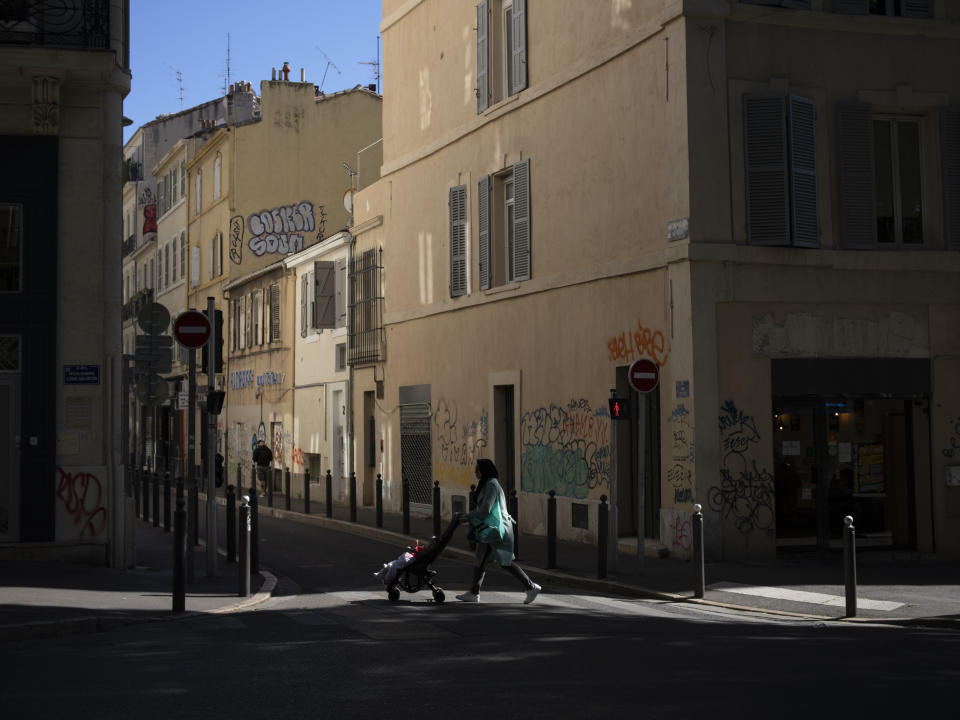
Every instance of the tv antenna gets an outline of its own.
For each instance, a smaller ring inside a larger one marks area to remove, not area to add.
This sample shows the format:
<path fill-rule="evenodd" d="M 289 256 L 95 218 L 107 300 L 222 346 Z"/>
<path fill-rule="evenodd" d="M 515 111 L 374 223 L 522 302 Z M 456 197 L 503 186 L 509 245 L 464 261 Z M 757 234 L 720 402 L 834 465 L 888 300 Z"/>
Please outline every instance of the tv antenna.
<path fill-rule="evenodd" d="M 178 96 L 180 104 L 180 109 L 183 110 L 183 95 L 184 91 L 182 79 L 183 79 L 181 71 L 167 64 L 167 68 L 173 73 L 168 73 L 175 77 L 178 83 Z"/>
<path fill-rule="evenodd" d="M 227 33 L 227 44 L 226 67 L 226 74 L 224 88 L 224 95 L 226 95 L 228 91 L 230 84 L 231 75 L 230 58 L 230 35 L 231 34 Z"/>
<path fill-rule="evenodd" d="M 379 94 L 379 83 L 381 75 L 380 72 L 380 61 L 379 36 L 377 36 L 377 56 L 375 61 L 362 61 L 357 63 L 360 64 L 371 65 L 373 69 L 374 79 L 376 80 L 377 90 Z"/>
<path fill-rule="evenodd" d="M 327 62 L 322 78 L 319 88 L 319 91 L 322 92 L 323 85 L 327 72 L 331 66 L 335 69 L 338 74 L 342 74 L 340 70 L 319 46 L 315 46 L 318 51 L 323 55 Z"/>

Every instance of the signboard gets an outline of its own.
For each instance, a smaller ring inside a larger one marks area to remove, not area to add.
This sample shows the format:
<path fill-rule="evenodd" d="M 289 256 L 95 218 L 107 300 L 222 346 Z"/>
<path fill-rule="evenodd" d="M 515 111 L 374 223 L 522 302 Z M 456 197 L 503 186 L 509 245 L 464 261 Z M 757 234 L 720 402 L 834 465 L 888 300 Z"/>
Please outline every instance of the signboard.
<path fill-rule="evenodd" d="M 211 325 L 205 314 L 194 310 L 189 310 L 179 314 L 174 323 L 173 332 L 179 344 L 184 347 L 194 349 L 201 347 L 207 342 L 211 333 Z"/>
<path fill-rule="evenodd" d="M 151 303 L 144 306 L 137 315 L 137 324 L 144 333 L 162 334 L 169 324 L 170 320 L 169 312 L 164 305 L 157 303 Z"/>
<path fill-rule="evenodd" d="M 100 385 L 100 365 L 96 364 L 88 364 L 86 365 L 63 365 L 63 381 L 65 385 Z"/>
<path fill-rule="evenodd" d="M 184 410 L 189 408 L 189 392 L 178 392 L 178 409 Z"/>
<path fill-rule="evenodd" d="M 659 368 L 655 362 L 647 358 L 640 358 L 632 363 L 628 370 L 628 380 L 633 388 L 641 393 L 646 393 L 651 391 L 657 386 L 659 379 Z"/>

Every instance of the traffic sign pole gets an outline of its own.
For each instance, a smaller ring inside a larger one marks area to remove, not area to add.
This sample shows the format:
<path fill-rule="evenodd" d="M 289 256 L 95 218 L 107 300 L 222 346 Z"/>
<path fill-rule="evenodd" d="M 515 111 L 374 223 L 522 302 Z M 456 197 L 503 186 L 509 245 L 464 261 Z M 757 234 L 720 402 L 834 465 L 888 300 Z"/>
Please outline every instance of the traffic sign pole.
<path fill-rule="evenodd" d="M 188 502 L 187 578 L 192 582 L 194 578 L 194 547 L 197 534 L 197 516 L 196 497 L 195 458 L 196 386 L 196 349 L 192 348 L 189 350 L 188 371 L 188 449 L 186 467 Z"/>
<path fill-rule="evenodd" d="M 206 415 L 207 421 L 207 475 L 206 479 L 207 507 L 207 546 L 206 561 L 207 577 L 214 577 L 216 573 L 217 550 L 215 478 L 216 432 L 217 416 L 208 411 Z M 209 322 L 210 330 L 207 341 L 208 345 L 208 365 L 206 369 L 208 382 L 208 399 L 215 389 L 215 364 L 216 330 L 214 322 Z M 207 297 L 207 319 L 212 320 L 215 315 L 215 297 Z"/>

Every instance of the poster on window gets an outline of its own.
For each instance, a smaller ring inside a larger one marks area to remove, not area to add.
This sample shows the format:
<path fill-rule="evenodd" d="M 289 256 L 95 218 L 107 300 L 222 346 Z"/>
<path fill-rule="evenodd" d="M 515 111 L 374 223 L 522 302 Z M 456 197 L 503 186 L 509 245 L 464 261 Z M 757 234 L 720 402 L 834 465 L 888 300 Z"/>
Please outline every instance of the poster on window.
<path fill-rule="evenodd" d="M 277 468 L 282 468 L 283 460 L 283 427 L 282 423 L 272 423 L 273 450 L 274 462 L 274 466 Z"/>
<path fill-rule="evenodd" d="M 882 493 L 885 489 L 884 466 L 884 448 L 882 444 L 860 445 L 857 450 L 857 473 L 855 491 L 862 493 Z"/>

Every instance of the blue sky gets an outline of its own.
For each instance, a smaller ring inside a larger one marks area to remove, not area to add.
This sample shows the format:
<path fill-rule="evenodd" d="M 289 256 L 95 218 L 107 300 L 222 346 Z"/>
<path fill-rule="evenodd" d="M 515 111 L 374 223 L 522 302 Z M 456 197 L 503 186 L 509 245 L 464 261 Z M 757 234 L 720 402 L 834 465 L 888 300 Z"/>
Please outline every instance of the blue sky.
<path fill-rule="evenodd" d="M 226 73 L 227 39 L 230 35 L 230 80 L 250 82 L 259 95 L 259 82 L 270 79 L 271 68 L 280 68 L 285 60 L 291 64 L 291 80 L 299 80 L 301 67 L 306 69 L 306 79 L 328 92 L 376 82 L 374 66 L 361 63 L 377 61 L 381 0 L 283 0 L 277 3 L 247 0 L 166 0 L 131 0 L 131 90 L 124 102 L 124 115 L 134 123 L 123 130 L 125 143 L 138 127 L 160 114 L 177 112 L 223 95 Z"/>

